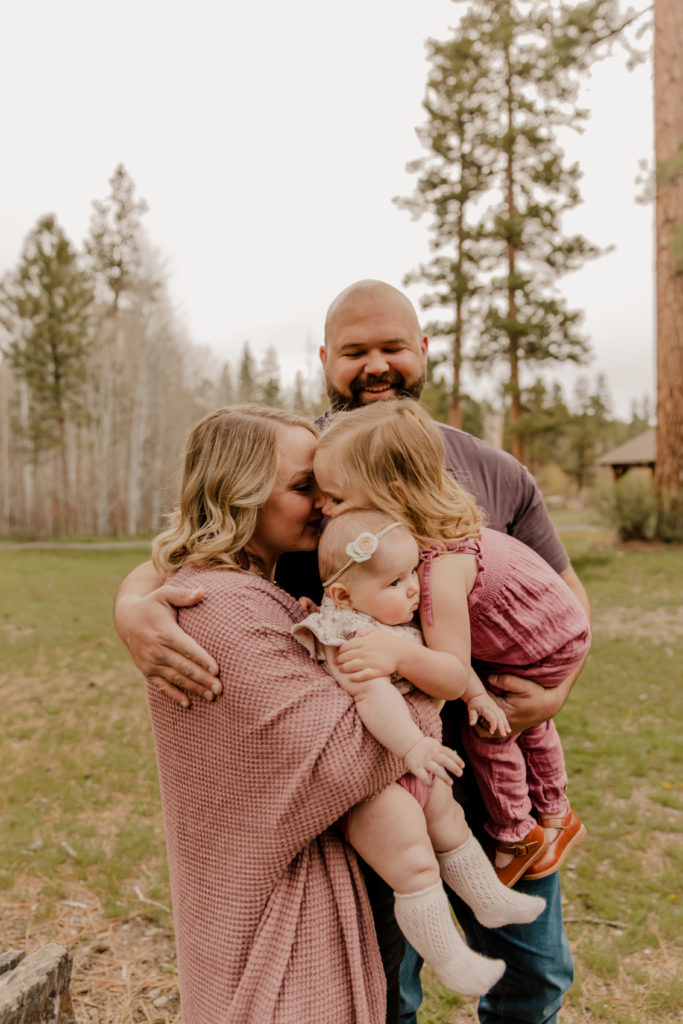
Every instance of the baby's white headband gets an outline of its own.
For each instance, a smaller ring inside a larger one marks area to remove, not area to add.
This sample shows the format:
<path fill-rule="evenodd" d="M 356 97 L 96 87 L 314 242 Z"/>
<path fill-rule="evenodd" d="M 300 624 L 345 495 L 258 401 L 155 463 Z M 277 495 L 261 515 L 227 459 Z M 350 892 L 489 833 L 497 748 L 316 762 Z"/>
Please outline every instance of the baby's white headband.
<path fill-rule="evenodd" d="M 394 528 L 403 525 L 398 522 L 391 522 L 376 534 L 369 532 L 364 532 L 346 545 L 345 551 L 349 557 L 345 564 L 322 584 L 324 589 L 341 577 L 344 572 L 355 563 L 367 562 L 377 549 L 379 539 Z"/>

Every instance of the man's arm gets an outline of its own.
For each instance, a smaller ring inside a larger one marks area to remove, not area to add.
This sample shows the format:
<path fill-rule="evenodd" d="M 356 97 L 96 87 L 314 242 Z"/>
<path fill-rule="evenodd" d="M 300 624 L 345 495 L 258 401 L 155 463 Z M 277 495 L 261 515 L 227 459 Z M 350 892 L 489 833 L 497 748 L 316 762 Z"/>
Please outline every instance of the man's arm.
<path fill-rule="evenodd" d="M 493 696 L 506 715 L 513 733 L 517 733 L 551 719 L 560 711 L 568 697 L 574 683 L 583 668 L 585 661 L 557 686 L 545 687 L 527 679 L 508 674 L 489 677 L 489 681 L 505 693 L 504 697 Z M 570 564 L 560 575 L 582 606 L 590 624 L 591 618 L 590 603 L 585 589 L 573 568 Z M 478 734 L 483 738 L 490 738 L 490 732 L 480 726 L 476 726 Z"/>
<path fill-rule="evenodd" d="M 217 677 L 218 667 L 214 659 L 195 641 L 178 626 L 176 608 L 195 605 L 202 597 L 202 591 L 179 588 L 163 582 L 150 561 L 135 568 L 122 582 L 117 593 L 114 606 L 114 620 L 117 632 L 128 649 L 135 664 L 145 677 L 167 695 L 186 708 L 190 702 L 186 690 L 210 700 L 223 689 Z"/>

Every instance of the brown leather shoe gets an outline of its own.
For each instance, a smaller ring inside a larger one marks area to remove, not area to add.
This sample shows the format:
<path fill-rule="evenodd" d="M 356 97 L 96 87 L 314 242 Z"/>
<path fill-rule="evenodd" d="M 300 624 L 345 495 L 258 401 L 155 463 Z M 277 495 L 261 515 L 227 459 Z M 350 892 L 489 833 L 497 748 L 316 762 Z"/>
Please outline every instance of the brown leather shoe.
<path fill-rule="evenodd" d="M 586 829 L 574 811 L 570 807 L 564 815 L 540 815 L 539 824 L 545 829 L 559 829 L 558 834 L 548 841 L 545 851 L 534 863 L 531 871 L 526 872 L 525 877 L 530 880 L 538 879 L 548 876 L 557 870 L 564 861 L 570 849 L 584 838 L 586 834 Z"/>
<path fill-rule="evenodd" d="M 541 857 L 548 845 L 548 840 L 544 828 L 539 824 L 534 827 L 523 839 L 515 843 L 497 843 L 495 849 L 502 852 L 513 854 L 513 859 L 503 867 L 499 867 L 494 864 L 494 868 L 499 879 L 504 885 L 510 887 Z"/>

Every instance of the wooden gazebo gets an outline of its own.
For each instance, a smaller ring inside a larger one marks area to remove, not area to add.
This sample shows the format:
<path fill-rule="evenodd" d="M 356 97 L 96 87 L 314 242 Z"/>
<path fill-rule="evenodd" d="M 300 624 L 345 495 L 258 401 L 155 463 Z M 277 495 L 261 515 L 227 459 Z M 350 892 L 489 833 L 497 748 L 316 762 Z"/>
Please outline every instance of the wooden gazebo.
<path fill-rule="evenodd" d="M 599 457 L 596 461 L 596 465 L 611 468 L 616 481 L 633 467 L 648 468 L 654 475 L 656 454 L 656 433 L 653 427 Z"/>

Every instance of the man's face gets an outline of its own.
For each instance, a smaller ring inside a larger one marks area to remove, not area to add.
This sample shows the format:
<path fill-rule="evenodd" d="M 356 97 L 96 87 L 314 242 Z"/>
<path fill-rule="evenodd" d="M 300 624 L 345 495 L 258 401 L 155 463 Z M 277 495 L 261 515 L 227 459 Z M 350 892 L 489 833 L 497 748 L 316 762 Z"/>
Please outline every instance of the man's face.
<path fill-rule="evenodd" d="M 327 322 L 326 343 L 320 352 L 327 383 L 327 391 L 333 409 L 351 409 L 379 400 L 395 398 L 403 394 L 418 399 L 424 385 L 426 362 L 427 339 L 420 336 L 419 327 L 412 307 L 387 295 L 376 296 L 360 294 L 348 298 L 341 309 Z"/>

